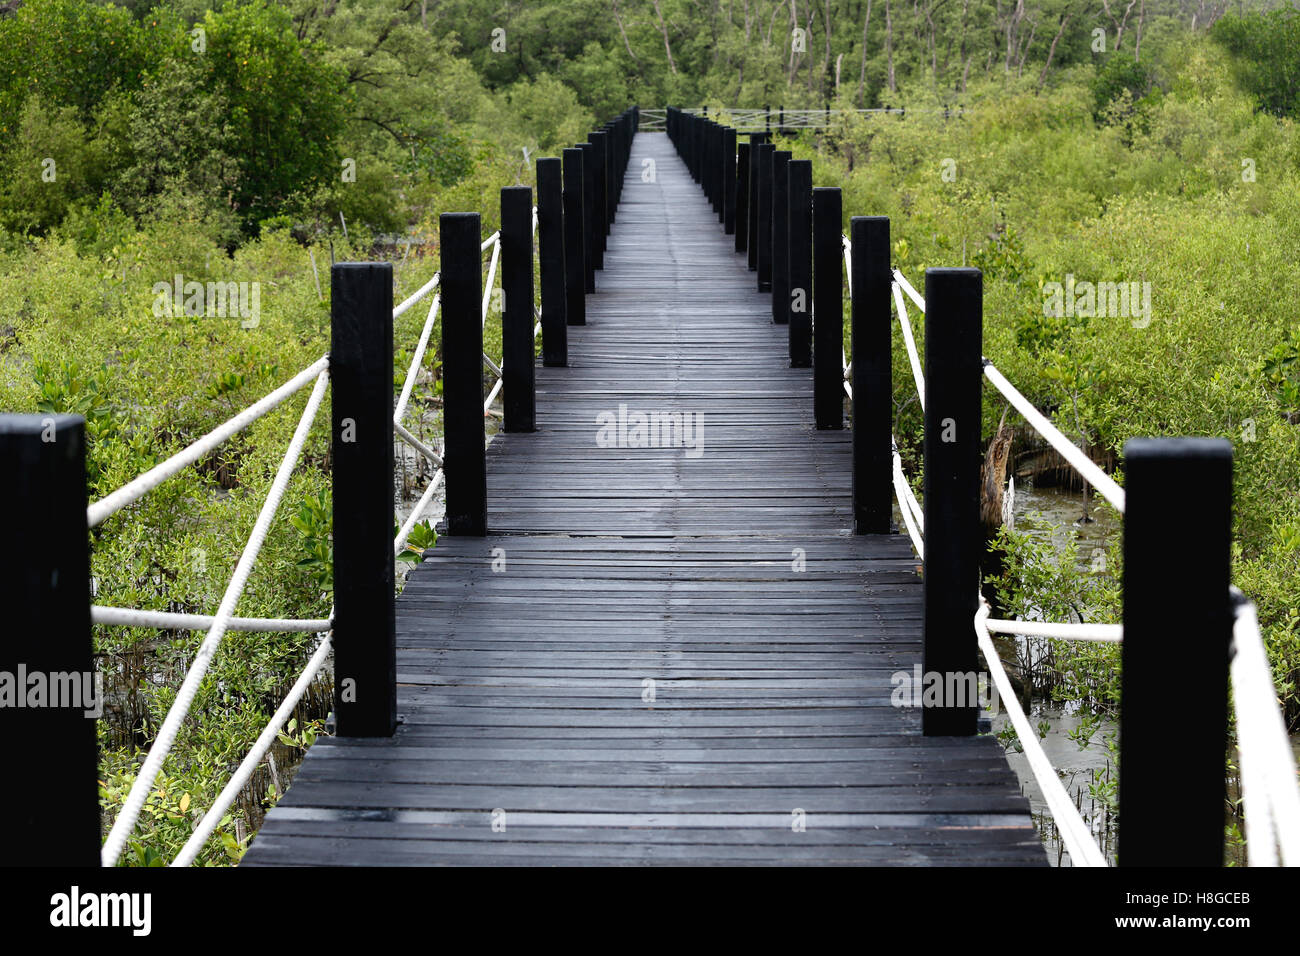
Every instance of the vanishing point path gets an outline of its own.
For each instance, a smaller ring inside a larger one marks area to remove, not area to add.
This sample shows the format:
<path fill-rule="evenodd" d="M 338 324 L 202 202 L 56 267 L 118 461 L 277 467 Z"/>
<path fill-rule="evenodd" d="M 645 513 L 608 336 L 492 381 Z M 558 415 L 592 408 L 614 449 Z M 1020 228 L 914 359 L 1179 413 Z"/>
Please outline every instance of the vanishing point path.
<path fill-rule="evenodd" d="M 397 603 L 399 729 L 392 739 L 320 739 L 245 855 L 244 865 L 1045 864 L 1047 860 L 1016 778 L 993 737 L 921 737 L 919 711 L 891 706 L 891 675 L 921 663 L 922 584 L 906 537 L 852 534 L 850 432 L 813 428 L 811 369 L 789 369 L 786 328 L 772 323 L 770 305 L 663 133 L 635 136 L 625 189 L 584 326 L 569 328 L 569 368 L 537 368 L 537 432 L 497 434 L 488 452 L 488 537 L 443 537 L 409 579 Z M 602 413 L 619 418 L 676 411 L 703 424 L 693 447 L 639 448 L 598 441 Z M 655 160 L 655 183 L 640 179 L 646 157 Z"/>

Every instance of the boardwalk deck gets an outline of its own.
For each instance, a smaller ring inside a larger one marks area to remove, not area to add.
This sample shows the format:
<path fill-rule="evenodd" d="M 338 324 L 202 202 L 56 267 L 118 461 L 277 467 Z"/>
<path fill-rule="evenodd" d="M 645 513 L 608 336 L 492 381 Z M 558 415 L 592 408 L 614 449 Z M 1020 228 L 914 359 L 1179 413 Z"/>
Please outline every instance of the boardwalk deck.
<path fill-rule="evenodd" d="M 921 586 L 906 539 L 851 534 L 849 434 L 813 429 L 811 372 L 789 368 L 784 327 L 771 325 L 770 306 L 663 135 L 642 133 L 635 141 L 627 185 L 585 327 L 570 328 L 569 368 L 537 368 L 537 433 L 499 435 L 489 449 L 489 537 L 444 539 L 411 577 L 397 604 L 399 711 L 405 720 L 392 740 L 320 739 L 246 854 L 245 865 L 504 864 L 1044 864 L 1046 860 L 1015 778 L 993 738 L 922 738 L 918 713 L 890 706 L 890 675 L 920 662 Z M 630 411 L 676 411 L 703 415 L 703 449 L 600 447 L 596 415 Z M 645 157 L 656 161 L 657 182 L 640 181 Z"/>

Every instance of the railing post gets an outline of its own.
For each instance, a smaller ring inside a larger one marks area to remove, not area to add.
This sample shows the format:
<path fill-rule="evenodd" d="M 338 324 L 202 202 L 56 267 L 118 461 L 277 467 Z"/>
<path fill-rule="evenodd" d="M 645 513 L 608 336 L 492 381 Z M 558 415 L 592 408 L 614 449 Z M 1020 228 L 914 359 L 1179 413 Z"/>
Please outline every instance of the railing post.
<path fill-rule="evenodd" d="M 969 736 L 977 732 L 978 696 L 967 692 L 977 679 L 978 649 L 973 623 L 978 604 L 982 531 L 979 518 L 980 450 L 982 419 L 982 273 L 970 267 L 926 270 L 925 356 L 924 509 L 925 536 L 923 646 L 923 672 L 940 675 L 942 703 L 921 710 L 924 736 Z"/>
<path fill-rule="evenodd" d="M 757 250 L 756 260 L 757 288 L 759 292 L 770 292 L 772 288 L 772 187 L 774 146 L 768 142 L 758 146 L 758 184 L 756 193 L 758 205 Z"/>
<path fill-rule="evenodd" d="M 331 270 L 331 347 L 330 356 L 333 495 L 335 711 L 339 737 L 390 737 L 396 728 L 396 689 L 393 534 L 393 283 L 391 263 L 338 263 Z M 449 315 L 448 283 L 455 282 L 444 252 L 441 273 L 444 327 Z"/>
<path fill-rule="evenodd" d="M 812 177 L 810 160 L 792 160 L 787 164 L 788 176 L 789 280 L 790 284 L 789 353 L 791 367 L 801 368 L 810 367 L 812 363 L 811 320 L 812 298 Z"/>
<path fill-rule="evenodd" d="M 736 194 L 735 190 L 736 168 L 736 131 L 732 128 L 728 127 L 723 129 L 722 158 L 722 179 L 720 187 L 722 191 L 724 235 L 734 235 L 736 231 Z"/>
<path fill-rule="evenodd" d="M 88 543 L 84 421 L 79 415 L 0 415 L 0 491 L 6 510 L 0 557 L 0 595 L 6 619 L 0 650 L 0 671 L 10 674 L 16 699 L 0 704 L 0 728 L 13 778 L 0 791 L 0 810 L 6 825 L 4 861 L 11 866 L 99 867 L 101 837 L 95 716 L 103 699 L 93 656 L 90 614 L 91 593 Z M 41 706 L 31 704 L 29 677 L 42 674 L 50 695 Z M 69 698 L 54 694 L 56 674 L 73 675 Z"/>
<path fill-rule="evenodd" d="M 750 144 L 742 142 L 737 145 L 736 178 L 734 184 L 734 218 L 735 252 L 742 253 L 747 251 L 749 230 L 749 212 L 748 201 L 751 166 L 750 154 L 751 148 Z"/>
<path fill-rule="evenodd" d="M 1223 864 L 1226 754 L 1230 652 L 1233 620 L 1230 592 L 1232 512 L 1232 446 L 1228 440 L 1203 438 L 1132 439 L 1124 445 L 1126 508 L 1123 531 L 1123 628 L 1120 726 L 1118 863 L 1122 866 L 1217 867 Z M 1177 709 L 1177 730 L 1170 731 L 1170 692 L 1188 704 Z"/>
<path fill-rule="evenodd" d="M 788 164 L 792 154 L 788 151 L 774 151 L 772 155 L 771 212 L 772 221 L 771 234 L 772 255 L 771 261 L 772 314 L 774 323 L 787 324 L 789 320 L 790 301 L 789 266 L 789 191 Z"/>
<path fill-rule="evenodd" d="M 440 240 L 443 307 L 442 338 L 447 527 L 451 535 L 483 536 L 487 533 L 485 436 L 483 401 L 483 341 L 480 309 L 482 296 L 480 216 L 476 213 L 443 213 L 440 218 Z"/>
<path fill-rule="evenodd" d="M 853 217 L 851 221 L 851 353 L 853 472 L 853 509 L 856 534 L 888 534 L 893 532 L 892 505 L 892 331 L 890 305 L 891 289 L 889 225 L 888 217 Z"/>
<path fill-rule="evenodd" d="M 595 147 L 595 202 L 593 224 L 597 233 L 596 238 L 602 255 L 598 262 L 598 268 L 603 269 L 603 254 L 607 249 L 607 241 L 609 217 L 609 175 L 607 135 L 599 130 L 589 133 L 588 139 Z"/>
<path fill-rule="evenodd" d="M 762 152 L 759 147 L 766 142 L 766 136 L 761 133 L 752 133 L 750 137 L 750 166 L 747 201 L 749 206 L 748 221 L 747 261 L 749 271 L 757 271 L 759 242 L 758 233 L 760 225 L 758 192 L 760 176 L 759 165 Z"/>
<path fill-rule="evenodd" d="M 725 158 L 727 128 L 718 123 L 713 123 L 713 154 L 712 165 L 714 190 L 713 205 L 720 224 L 724 224 L 725 233 L 725 208 L 726 156 Z"/>
<path fill-rule="evenodd" d="M 503 304 L 502 325 L 502 356 L 503 432 L 526 432 L 535 430 L 535 341 L 532 221 L 532 189 L 527 186 L 514 186 L 501 189 L 501 246 L 500 261 Z"/>
<path fill-rule="evenodd" d="M 603 243 L 599 234 L 600 222 L 598 212 L 599 174 L 598 169 L 599 157 L 595 143 L 588 142 L 578 144 L 583 152 L 583 177 L 584 231 L 587 254 L 587 293 L 595 292 L 594 270 L 603 270 Z"/>
<path fill-rule="evenodd" d="M 584 150 L 577 147 L 563 149 L 563 223 L 565 250 L 566 321 L 568 325 L 585 325 L 585 293 L 595 290 L 593 274 L 588 258 L 589 246 L 586 232 Z"/>
<path fill-rule="evenodd" d="M 539 273 L 540 282 L 543 365 L 547 367 L 563 367 L 567 365 L 566 279 L 562 177 L 562 161 L 558 158 L 542 158 L 537 161 Z M 575 266 L 574 278 L 578 299 L 583 297 L 580 273 Z"/>
<path fill-rule="evenodd" d="M 842 204 L 841 190 L 836 187 L 820 187 L 813 190 L 814 270 L 813 314 L 814 322 L 814 418 L 817 429 L 842 429 L 844 400 L 843 387 L 843 323 Z"/>

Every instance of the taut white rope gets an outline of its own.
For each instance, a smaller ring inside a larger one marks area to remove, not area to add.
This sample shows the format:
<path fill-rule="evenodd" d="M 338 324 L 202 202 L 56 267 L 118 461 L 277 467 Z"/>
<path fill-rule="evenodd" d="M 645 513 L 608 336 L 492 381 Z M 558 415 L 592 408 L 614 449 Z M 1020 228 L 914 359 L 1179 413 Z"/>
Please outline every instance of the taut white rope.
<path fill-rule="evenodd" d="M 426 352 L 440 302 L 440 292 L 433 300 L 416 349 L 403 383 L 403 388 L 394 412 L 394 421 L 399 422 L 404 414 Z M 434 277 L 435 281 L 439 278 L 440 273 Z"/>
<path fill-rule="evenodd" d="M 419 452 L 436 467 L 441 467 L 443 463 L 441 456 L 435 452 L 398 422 L 394 421 L 393 426 L 397 435 Z"/>
<path fill-rule="evenodd" d="M 179 452 L 100 500 L 90 505 L 87 510 L 88 527 L 93 528 L 118 511 L 136 501 L 165 481 L 200 459 L 223 442 L 275 408 L 326 371 L 329 364 L 328 356 L 324 356 L 283 385 Z"/>
<path fill-rule="evenodd" d="M 487 242 L 492 243 L 492 254 L 490 260 L 488 274 L 482 301 L 482 324 L 485 324 L 489 310 L 495 277 L 500 254 L 500 248 L 499 233 L 495 233 Z"/>
<path fill-rule="evenodd" d="M 910 323 L 902 296 L 900 292 L 900 285 L 896 282 L 891 286 L 895 301 L 900 327 L 904 340 L 916 387 L 918 399 L 923 411 L 925 406 L 925 381 L 916 345 L 914 340 Z"/>
<path fill-rule="evenodd" d="M 276 739 L 282 727 L 323 665 L 331 648 L 331 640 L 328 635 L 319 645 L 301 674 L 231 779 L 217 797 L 213 805 L 199 823 L 172 863 L 176 867 L 189 866 L 215 829 L 224 814 L 236 798 Z"/>
<path fill-rule="evenodd" d="M 991 362 L 985 360 L 984 373 L 993 385 L 1000 391 L 1035 430 L 1121 513 L 1125 511 L 1125 494 L 1122 488 L 1032 405 L 997 369 Z"/>
<path fill-rule="evenodd" d="M 432 478 L 422 496 L 404 523 L 395 539 L 394 546 L 394 556 L 400 554 L 404 548 L 412 530 L 419 520 L 420 516 L 433 498 L 439 483 L 445 478 L 443 470 L 439 469 Z"/>
<path fill-rule="evenodd" d="M 221 602 L 213 623 L 191 665 L 172 705 L 101 851 L 103 866 L 113 866 L 120 855 L 149 793 L 225 633 L 287 486 L 324 395 L 328 380 L 327 370 L 321 370 L 298 425 Z"/>
<path fill-rule="evenodd" d="M 894 269 L 893 272 L 894 281 L 898 283 L 912 300 L 920 311 L 924 314 L 926 307 L 924 299 L 910 283 L 900 270 Z"/>
<path fill-rule="evenodd" d="M 1115 625 L 1087 623 L 1063 623 L 994 619 L 985 619 L 984 625 L 989 632 L 1064 640 L 1072 640 L 1102 642 L 1121 642 L 1123 638 L 1123 625 Z"/>
<path fill-rule="evenodd" d="M 407 311 L 429 293 L 440 281 L 440 273 L 435 273 L 431 279 L 415 293 L 393 309 L 393 318 L 396 319 Z"/>
<path fill-rule="evenodd" d="M 1287 866 L 1300 866 L 1300 789 L 1297 785 L 1296 765 L 1281 713 L 1254 606 L 1233 589 L 1239 601 L 1234 622 L 1231 673 L 1242 773 L 1242 787 L 1247 826 L 1247 849 L 1250 865 L 1277 865 L 1279 848 L 1282 863 Z"/>
<path fill-rule="evenodd" d="M 1009 718 L 1021 743 L 1024 754 L 1051 812 L 1074 865 L 1103 867 L 1107 864 L 1088 827 L 1076 809 L 1067 792 L 1038 742 L 1038 736 L 1029 723 L 1015 695 L 984 623 L 989 616 L 989 608 L 982 596 L 974 621 L 978 642 Z"/>
<path fill-rule="evenodd" d="M 139 627 L 151 627 L 179 630 L 203 630 L 211 628 L 216 621 L 215 617 L 203 615 L 131 609 L 93 605 L 91 609 L 92 623 L 110 626 Z M 265 632 L 317 632 L 330 629 L 332 621 L 325 619 L 287 619 L 231 617 L 227 622 L 227 631 Z"/>

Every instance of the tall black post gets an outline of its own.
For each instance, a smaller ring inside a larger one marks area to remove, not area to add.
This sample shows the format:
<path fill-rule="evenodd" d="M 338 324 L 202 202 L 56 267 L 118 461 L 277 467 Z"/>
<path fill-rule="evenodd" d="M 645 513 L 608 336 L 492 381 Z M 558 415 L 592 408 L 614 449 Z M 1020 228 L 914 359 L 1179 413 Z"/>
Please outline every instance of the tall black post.
<path fill-rule="evenodd" d="M 812 181 L 810 160 L 792 160 L 787 164 L 789 205 L 788 218 L 789 240 L 790 309 L 789 316 L 789 353 L 791 367 L 810 367 L 812 363 L 812 211 Z"/>
<path fill-rule="evenodd" d="M 9 675 L 15 697 L 0 706 L 0 729 L 12 775 L 0 792 L 0 810 L 6 825 L 4 861 L 9 866 L 99 867 L 101 843 L 96 724 L 102 703 L 101 684 L 93 659 L 90 612 L 91 591 L 88 541 L 84 419 L 77 415 L 0 415 L 0 491 L 6 512 L 0 539 L 0 601 L 5 609 L 4 639 L 0 643 L 0 671 Z M 49 695 L 33 706 L 30 680 L 41 675 Z M 54 693 L 59 674 L 70 675 L 62 693 Z"/>
<path fill-rule="evenodd" d="M 338 263 L 331 269 L 332 337 L 330 356 L 333 481 L 335 715 L 339 737 L 390 737 L 396 728 L 396 691 L 393 541 L 393 284 L 391 263 Z M 445 256 L 441 265 L 444 327 L 448 308 L 447 289 L 452 277 Z"/>
<path fill-rule="evenodd" d="M 600 159 L 595 143 L 587 142 L 578 145 L 583 150 L 584 208 L 584 231 L 588 271 L 587 292 L 595 292 L 594 270 L 603 270 L 603 242 L 600 234 L 601 224 L 599 212 L 598 198 L 601 194 L 599 187 L 599 173 Z"/>
<path fill-rule="evenodd" d="M 593 223 L 596 228 L 599 246 L 602 253 L 607 250 L 607 237 L 609 229 L 609 180 L 608 137 L 603 131 L 592 131 L 587 138 L 595 146 L 595 160 L 596 182 L 595 209 Z M 598 268 L 603 269 L 603 255 L 598 262 Z"/>
<path fill-rule="evenodd" d="M 771 211 L 772 222 L 771 233 L 771 280 L 773 321 L 778 324 L 786 324 L 789 320 L 790 299 L 789 288 L 789 216 L 788 163 L 791 157 L 791 151 L 774 151 L 772 160 Z"/>
<path fill-rule="evenodd" d="M 566 318 L 567 325 L 585 325 L 585 293 L 594 291 L 594 272 L 589 261 L 589 244 L 586 232 L 584 150 L 576 147 L 563 150 L 563 188 L 565 260 Z"/>
<path fill-rule="evenodd" d="M 758 192 L 760 172 L 759 164 L 762 153 L 759 147 L 767 141 L 764 133 L 752 133 L 750 137 L 750 164 L 748 202 L 749 203 L 747 253 L 748 268 L 752 271 L 757 271 L 759 217 Z"/>
<path fill-rule="evenodd" d="M 480 312 L 482 291 L 480 240 L 480 216 L 475 213 L 443 213 L 440 218 L 440 236 L 443 309 L 442 328 L 446 508 L 448 532 L 453 535 L 482 536 L 487 533 L 486 506 L 486 470 L 482 375 L 483 338 Z"/>
<path fill-rule="evenodd" d="M 722 179 L 720 187 L 722 191 L 724 235 L 733 235 L 736 230 L 736 200 L 735 189 L 736 167 L 736 131 L 732 128 L 728 127 L 723 129 L 722 160 Z"/>
<path fill-rule="evenodd" d="M 892 330 L 890 304 L 891 286 L 889 223 L 888 217 L 853 217 L 851 221 L 851 353 L 853 473 L 853 506 L 855 533 L 888 534 L 894 531 L 892 516 Z"/>
<path fill-rule="evenodd" d="M 979 506 L 982 398 L 982 274 L 975 268 L 927 269 L 926 274 L 925 357 L 924 510 L 925 546 L 924 574 L 923 671 L 941 676 L 942 704 L 923 708 L 921 725 L 925 736 L 964 736 L 976 733 L 979 704 L 977 691 L 978 652 L 973 623 L 978 604 L 979 568 L 982 546 Z"/>
<path fill-rule="evenodd" d="M 756 256 L 757 288 L 759 292 L 770 292 L 772 287 L 772 186 L 774 145 L 767 143 L 763 143 L 757 147 L 758 186 L 756 192 L 758 207 L 757 245 Z"/>
<path fill-rule="evenodd" d="M 538 209 L 539 281 L 540 286 L 543 366 L 562 367 L 567 364 L 566 289 L 566 261 L 565 256 L 562 175 L 562 161 L 558 158 L 542 158 L 537 161 Z M 581 276 L 575 267 L 574 276 L 577 296 L 582 299 Z"/>
<path fill-rule="evenodd" d="M 841 429 L 843 425 L 843 327 L 842 206 L 841 189 L 833 187 L 820 187 L 813 190 L 814 267 L 814 417 L 818 429 Z"/>
<path fill-rule="evenodd" d="M 502 331 L 503 353 L 502 364 L 503 432 L 535 431 L 535 369 L 533 245 L 532 238 L 532 189 L 526 186 L 504 187 L 501 192 L 501 242 L 500 271 L 503 300 Z"/>
<path fill-rule="evenodd" d="M 1225 788 L 1229 676 L 1233 615 L 1230 593 L 1232 510 L 1232 446 L 1227 440 L 1202 438 L 1130 439 L 1124 449 L 1126 505 L 1123 533 L 1123 626 L 1119 774 L 1120 819 L 1117 855 L 1120 866 L 1218 867 L 1223 864 Z M 1196 705 L 1179 709 L 1178 733 L 1170 734 L 1167 687 Z M 1178 793 L 1170 795 L 1169 784 L 1178 781 Z"/>
<path fill-rule="evenodd" d="M 737 173 L 734 185 L 735 221 L 735 252 L 742 253 L 747 251 L 749 230 L 749 214 L 748 199 L 751 168 L 750 154 L 751 146 L 747 143 L 739 143 L 737 147 Z"/>

